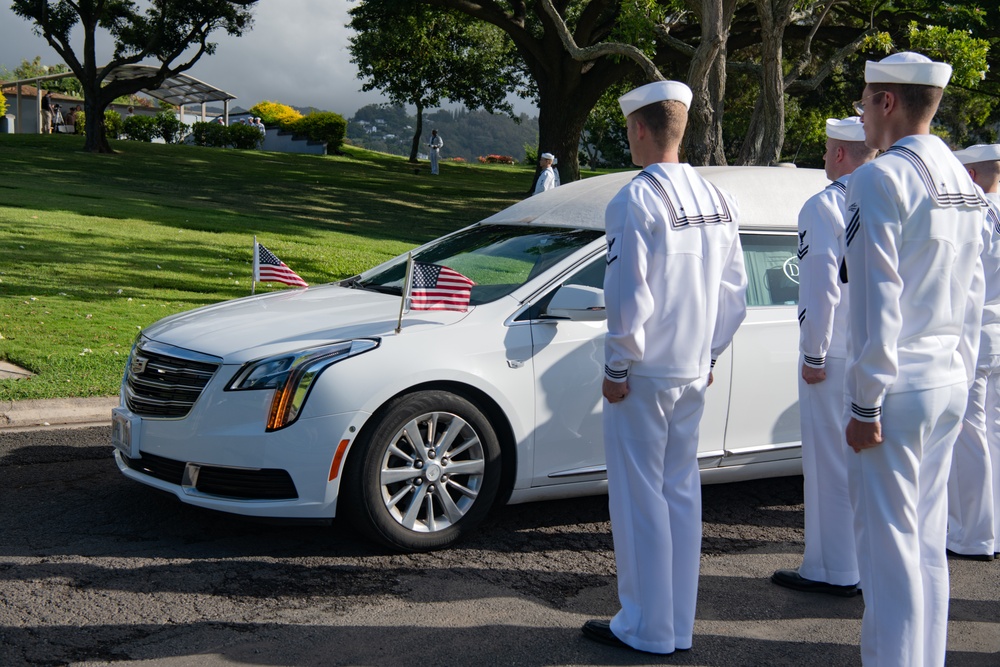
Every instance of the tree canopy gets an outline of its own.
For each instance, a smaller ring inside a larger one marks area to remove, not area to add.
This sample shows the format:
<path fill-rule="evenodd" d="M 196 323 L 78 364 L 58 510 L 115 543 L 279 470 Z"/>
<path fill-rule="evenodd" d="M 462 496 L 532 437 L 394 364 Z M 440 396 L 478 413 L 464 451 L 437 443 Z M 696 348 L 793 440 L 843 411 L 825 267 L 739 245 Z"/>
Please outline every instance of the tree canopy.
<path fill-rule="evenodd" d="M 416 163 L 422 130 L 424 109 L 438 107 L 443 99 L 465 104 L 468 109 L 482 108 L 491 112 L 500 111 L 512 116 L 512 109 L 505 97 L 516 88 L 520 78 L 509 42 L 501 31 L 488 24 L 477 21 L 464 14 L 447 10 L 438 10 L 406 0 L 368 0 L 360 3 L 349 12 L 352 18 L 350 25 L 357 33 L 350 41 L 352 60 L 364 81 L 363 90 L 379 89 L 388 95 L 393 104 L 402 105 L 410 104 L 416 107 L 416 125 L 409 160 Z"/>
<path fill-rule="evenodd" d="M 252 26 L 251 10 L 258 0 L 153 0 L 141 3 L 130 0 L 13 0 L 12 12 L 33 23 L 35 32 L 45 38 L 80 82 L 85 101 L 85 150 L 96 152 L 111 152 L 104 128 L 104 111 L 115 98 L 136 93 L 144 89 L 156 89 L 165 79 L 190 69 L 203 55 L 215 52 L 216 44 L 209 41 L 210 34 L 219 29 L 238 37 Z M 153 75 L 107 81 L 108 77 L 124 65 L 136 64 L 153 59 L 161 64 Z M 97 41 L 109 37 L 113 43 L 113 54 L 107 63 L 97 62 Z M 79 53 L 70 41 L 73 30 L 82 30 L 82 49 Z"/>
<path fill-rule="evenodd" d="M 996 66 L 987 71 L 985 64 L 996 64 L 988 46 L 996 43 L 997 0 L 974 6 L 943 4 L 922 0 L 548 0 L 412 0 L 461 12 L 497 26 L 511 37 L 534 83 L 539 105 L 541 143 L 559 156 L 565 182 L 576 177 L 576 148 L 590 112 L 610 86 L 623 81 L 635 85 L 661 77 L 686 81 L 695 92 L 685 142 L 686 159 L 695 164 L 771 164 L 787 156 L 786 137 L 793 140 L 797 152 L 804 144 L 812 123 L 824 115 L 849 115 L 850 103 L 862 89 L 864 60 L 880 58 L 893 51 L 911 49 L 951 62 L 956 68 L 955 81 L 940 115 L 950 126 L 970 132 L 994 114 Z"/>

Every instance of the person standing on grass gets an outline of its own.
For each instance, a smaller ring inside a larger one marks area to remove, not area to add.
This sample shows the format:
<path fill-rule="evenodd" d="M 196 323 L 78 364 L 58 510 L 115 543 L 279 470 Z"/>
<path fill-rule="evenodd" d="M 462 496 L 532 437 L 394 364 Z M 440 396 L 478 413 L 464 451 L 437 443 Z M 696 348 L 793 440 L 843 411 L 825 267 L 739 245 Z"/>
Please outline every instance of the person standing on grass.
<path fill-rule="evenodd" d="M 53 105 L 51 92 L 46 92 L 41 101 L 42 123 L 42 128 L 41 130 L 43 134 L 48 134 L 52 132 L 53 116 Z"/>
<path fill-rule="evenodd" d="M 541 171 L 537 179 L 535 189 L 533 194 L 538 194 L 556 187 L 556 180 L 553 167 L 554 155 L 547 152 L 540 155 L 539 164 Z"/>
<path fill-rule="evenodd" d="M 438 135 L 438 131 L 436 129 L 432 131 L 430 141 L 428 145 L 429 149 L 429 155 L 431 167 L 431 175 L 439 175 L 439 158 L 440 151 L 443 146 L 443 139 Z"/>
<path fill-rule="evenodd" d="M 985 278 L 985 300 L 975 381 L 970 392 L 962 429 L 956 442 L 948 485 L 948 553 L 957 557 L 991 562 L 1000 548 L 1000 446 L 1000 302 L 1000 157 L 1000 144 L 974 146 L 954 152 L 975 183 L 984 191 L 989 207 L 983 232 L 985 246 L 982 256 Z"/>
<path fill-rule="evenodd" d="M 984 278 L 981 258 L 986 201 L 959 161 L 930 127 L 953 68 L 910 51 L 866 63 L 863 96 L 854 105 L 862 119 L 867 146 L 885 152 L 854 172 L 848 184 L 845 234 L 849 296 L 849 354 L 846 385 L 851 410 L 845 438 L 856 454 L 849 456 L 848 474 L 865 608 L 861 631 L 862 664 L 867 666 L 940 667 L 945 663 L 950 578 L 946 556 L 947 482 L 954 447 L 974 377 L 984 301 Z"/>
<path fill-rule="evenodd" d="M 799 214 L 798 225 L 800 357 L 799 394 L 801 420 L 805 518 L 805 550 L 800 568 L 793 570 L 778 570 L 770 577 L 773 583 L 790 589 L 849 597 L 856 596 L 859 575 L 847 478 L 848 451 L 843 442 L 844 404 L 844 375 L 847 353 L 847 274 L 842 269 L 844 261 L 844 199 L 851 172 L 874 158 L 875 150 L 866 147 L 863 127 L 858 116 L 840 120 L 826 120 L 825 174 L 833 182 L 806 202 Z"/>
<path fill-rule="evenodd" d="M 611 200 L 606 211 L 607 264 L 604 287 L 608 319 L 605 353 L 603 427 L 607 465 L 609 500 L 621 609 L 610 621 L 590 620 L 581 628 L 586 638 L 606 644 L 660 655 L 692 648 L 701 546 L 701 487 L 697 455 L 699 425 L 714 361 L 729 345 L 746 312 L 745 295 L 747 282 L 738 230 L 738 210 L 732 197 L 699 175 L 690 165 L 680 163 L 679 150 L 693 93 L 684 83 L 662 80 L 638 88 L 619 98 L 633 162 L 644 169 Z"/>

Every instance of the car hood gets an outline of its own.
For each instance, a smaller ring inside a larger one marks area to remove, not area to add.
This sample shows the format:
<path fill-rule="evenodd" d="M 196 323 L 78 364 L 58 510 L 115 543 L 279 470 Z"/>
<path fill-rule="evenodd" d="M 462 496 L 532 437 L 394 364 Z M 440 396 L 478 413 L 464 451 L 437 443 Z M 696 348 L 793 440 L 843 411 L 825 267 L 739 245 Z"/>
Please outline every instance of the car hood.
<path fill-rule="evenodd" d="M 315 287 L 277 292 L 219 303 L 167 317 L 144 329 L 143 335 L 154 341 L 222 358 L 224 362 L 237 364 L 264 357 L 324 344 L 336 340 L 383 336 L 393 333 L 397 326 L 401 301 L 399 297 L 331 284 Z M 468 313 L 448 311 L 407 312 L 403 318 L 403 328 L 410 332 L 452 324 L 464 318 Z"/>

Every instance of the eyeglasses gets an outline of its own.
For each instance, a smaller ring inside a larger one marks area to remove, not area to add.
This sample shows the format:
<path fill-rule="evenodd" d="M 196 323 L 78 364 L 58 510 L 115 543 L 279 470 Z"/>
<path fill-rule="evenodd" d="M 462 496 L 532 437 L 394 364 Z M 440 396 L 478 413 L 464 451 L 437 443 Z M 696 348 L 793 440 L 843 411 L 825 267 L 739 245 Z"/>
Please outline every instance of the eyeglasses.
<path fill-rule="evenodd" d="M 889 91 L 877 91 L 856 101 L 852 103 L 854 109 L 858 116 L 862 116 L 865 111 L 866 104 L 865 100 L 884 93 Z"/>

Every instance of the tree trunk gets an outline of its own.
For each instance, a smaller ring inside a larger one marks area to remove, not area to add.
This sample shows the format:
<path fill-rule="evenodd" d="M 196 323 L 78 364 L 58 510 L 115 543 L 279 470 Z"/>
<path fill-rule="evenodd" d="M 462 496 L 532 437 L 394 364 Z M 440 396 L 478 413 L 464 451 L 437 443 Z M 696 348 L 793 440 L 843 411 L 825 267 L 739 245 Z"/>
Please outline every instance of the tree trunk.
<path fill-rule="evenodd" d="M 416 126 L 411 148 L 409 159 L 409 163 L 418 163 L 418 155 L 422 133 L 422 126 L 423 120 L 422 116 L 423 112 L 423 105 L 417 102 L 416 107 Z"/>
<path fill-rule="evenodd" d="M 550 152 L 557 158 L 561 184 L 569 183 L 580 179 L 579 152 L 580 141 L 587 118 L 609 84 L 596 78 L 620 77 L 632 67 L 628 64 L 616 69 L 617 74 L 596 66 L 585 73 L 581 73 L 581 64 L 564 55 L 562 76 L 537 77 L 539 101 L 539 153 Z M 532 183 L 532 192 L 540 170 L 536 168 L 535 178 Z"/>
<path fill-rule="evenodd" d="M 692 58 L 688 74 L 688 84 L 694 94 L 684 144 L 685 160 L 693 165 L 726 165 L 722 127 L 726 82 L 727 42 L 736 4 L 734 0 L 702 0 L 688 3 L 699 17 L 701 26 L 701 41 Z"/>
<path fill-rule="evenodd" d="M 783 145 L 785 130 L 783 55 L 782 37 L 790 18 L 791 7 L 787 2 L 779 1 L 773 5 L 767 0 L 757 0 L 758 14 L 761 20 L 761 68 L 760 91 L 755 104 L 748 130 L 739 154 L 738 163 L 742 165 L 772 165 L 779 161 Z"/>
<path fill-rule="evenodd" d="M 114 153 L 107 138 L 104 114 L 108 104 L 101 104 L 101 94 L 97 91 L 85 91 L 84 107 L 85 119 L 85 139 L 84 150 L 93 153 Z"/>

